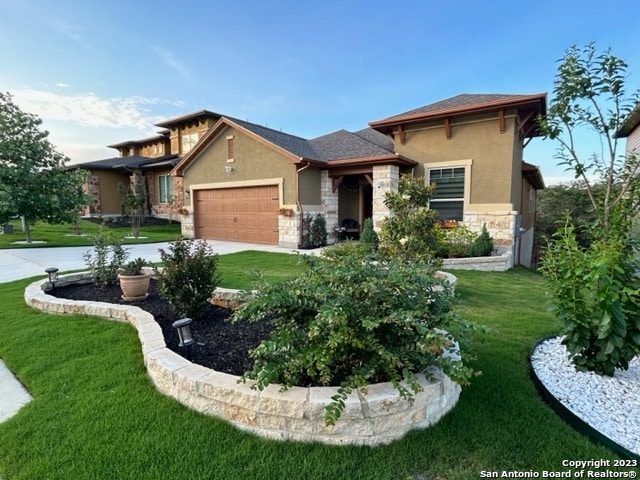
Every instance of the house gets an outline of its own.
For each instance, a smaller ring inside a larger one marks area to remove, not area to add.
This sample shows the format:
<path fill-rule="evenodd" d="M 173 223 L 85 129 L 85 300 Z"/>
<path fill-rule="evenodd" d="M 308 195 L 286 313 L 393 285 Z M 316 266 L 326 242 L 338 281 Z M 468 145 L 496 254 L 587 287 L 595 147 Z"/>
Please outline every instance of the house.
<path fill-rule="evenodd" d="M 626 147 L 625 151 L 626 155 L 632 154 L 637 156 L 640 155 L 640 102 L 627 117 L 615 134 L 615 138 L 626 138 Z"/>
<path fill-rule="evenodd" d="M 437 187 L 430 208 L 436 209 L 442 220 L 458 220 L 478 232 L 485 223 L 499 249 L 513 251 L 515 262 L 531 266 L 537 190 L 545 187 L 539 169 L 523 161 L 523 149 L 538 134 L 536 116 L 546 114 L 546 95 L 472 95 L 464 94 L 371 123 L 369 127 L 355 132 L 341 130 L 309 140 L 231 117 L 204 111 L 169 120 L 157 125 L 164 129 L 156 139 L 112 145 L 119 150 L 124 167 L 116 166 L 122 174 L 134 172 L 144 178 L 150 191 L 150 211 L 155 215 L 166 215 L 170 198 L 181 212 L 182 229 L 184 236 L 296 247 L 301 246 L 304 215 L 324 215 L 331 240 L 337 239 L 338 228 L 344 219 L 353 219 L 360 225 L 371 216 L 377 229 L 390 212 L 384 204 L 385 194 L 397 188 L 399 176 L 403 174 L 422 176 Z M 100 162 L 91 162 L 82 168 L 94 167 Z M 170 177 L 173 181 L 173 191 L 169 194 Z"/>

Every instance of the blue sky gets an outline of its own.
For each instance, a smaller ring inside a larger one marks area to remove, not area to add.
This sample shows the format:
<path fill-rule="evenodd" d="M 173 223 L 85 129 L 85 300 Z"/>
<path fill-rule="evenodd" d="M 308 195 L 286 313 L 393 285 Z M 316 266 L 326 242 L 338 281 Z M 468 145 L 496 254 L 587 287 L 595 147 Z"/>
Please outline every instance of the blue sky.
<path fill-rule="evenodd" d="M 595 41 L 599 49 L 610 48 L 629 63 L 629 89 L 640 89 L 640 4 L 637 0 L 603 1 L 434 1 L 325 0 L 320 2 L 279 0 L 193 1 L 189 2 L 113 0 L 103 2 L 64 0 L 0 0 L 0 91 L 11 93 L 19 107 L 41 117 L 53 143 L 74 162 L 113 157 L 117 152 L 106 145 L 155 135 L 154 122 L 205 108 L 307 138 L 319 136 L 343 128 L 353 131 L 366 127 L 367 123 L 462 93 L 497 93 L 520 94 L 548 92 L 550 101 L 557 62 L 570 45 Z M 540 166 L 547 184 L 568 178 L 553 157 L 556 144 L 536 139 L 525 149 L 525 160 Z M 586 154 L 601 147 L 585 140 Z"/>

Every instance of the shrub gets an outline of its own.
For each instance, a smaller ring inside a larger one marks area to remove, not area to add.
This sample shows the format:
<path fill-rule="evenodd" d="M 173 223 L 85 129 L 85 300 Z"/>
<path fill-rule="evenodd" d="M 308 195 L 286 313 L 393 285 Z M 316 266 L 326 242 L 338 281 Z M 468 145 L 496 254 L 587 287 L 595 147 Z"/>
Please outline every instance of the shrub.
<path fill-rule="evenodd" d="M 119 272 L 121 275 L 130 276 L 134 276 L 143 275 L 142 268 L 151 264 L 146 259 L 139 257 L 126 263 L 122 266 Z"/>
<path fill-rule="evenodd" d="M 96 234 L 92 239 L 93 249 L 84 253 L 83 258 L 93 276 L 93 280 L 96 285 L 104 286 L 116 284 L 118 271 L 122 266 L 128 256 L 128 252 L 122 245 L 121 241 L 112 233 L 107 231 L 102 224 Z"/>
<path fill-rule="evenodd" d="M 461 258 L 470 256 L 471 248 L 478 234 L 472 232 L 466 225 L 459 225 L 452 228 L 444 228 L 437 225 L 435 229 L 437 241 L 436 255 L 442 258 Z"/>
<path fill-rule="evenodd" d="M 217 270 L 218 258 L 206 241 L 202 240 L 182 239 L 169 244 L 169 253 L 160 248 L 161 261 L 165 263 L 162 271 L 155 269 L 158 279 L 160 295 L 166 300 L 177 315 L 197 319 L 202 315 L 213 292 L 219 281 Z"/>
<path fill-rule="evenodd" d="M 369 245 L 373 250 L 377 249 L 379 238 L 373 227 L 373 218 L 368 218 L 364 220 L 362 232 L 360 237 L 360 241 Z"/>
<path fill-rule="evenodd" d="M 317 214 L 314 219 L 311 226 L 311 243 L 313 248 L 317 247 L 326 246 L 327 242 L 326 220 L 322 214 Z"/>
<path fill-rule="evenodd" d="M 357 242 L 348 239 L 343 242 L 332 245 L 326 248 L 323 253 L 324 258 L 333 260 L 340 259 L 343 257 L 356 257 L 368 260 L 375 256 L 372 253 L 370 244 L 361 241 Z"/>
<path fill-rule="evenodd" d="M 550 288 L 551 310 L 562 323 L 564 336 L 563 343 L 566 347 L 576 368 L 582 371 L 593 371 L 602 375 L 613 375 L 616 368 L 627 370 L 630 362 L 640 351 L 640 279 L 637 274 L 640 269 L 640 262 L 629 239 L 614 235 L 597 239 L 586 249 L 580 249 L 574 229 L 568 219 L 566 224 L 554 236 L 554 241 L 548 246 L 541 269 Z"/>
<path fill-rule="evenodd" d="M 408 261 L 432 261 L 437 245 L 435 226 L 437 219 L 437 213 L 427 207 L 434 187 L 426 184 L 423 178 L 415 178 L 409 175 L 402 175 L 399 180 L 398 192 L 386 192 L 384 204 L 393 212 L 383 222 L 379 236 L 379 255 L 385 259 L 398 258 Z"/>
<path fill-rule="evenodd" d="M 470 256 L 475 257 L 488 256 L 492 254 L 493 250 L 493 242 L 486 228 L 486 224 L 483 224 L 482 230 L 480 234 L 473 242 L 470 249 Z"/>
<path fill-rule="evenodd" d="M 322 214 L 317 214 L 315 217 L 309 214 L 306 214 L 303 219 L 303 239 L 301 248 L 315 248 L 323 246 L 327 243 L 326 221 Z"/>
<path fill-rule="evenodd" d="M 465 323 L 450 311 L 450 292 L 444 281 L 435 277 L 435 268 L 429 264 L 396 260 L 380 265 L 365 261 L 358 255 L 346 255 L 339 258 L 326 259 L 307 255 L 308 271 L 277 285 L 261 284 L 257 286 L 258 293 L 234 314 L 234 321 L 270 319 L 274 327 L 270 337 L 250 352 L 255 366 L 241 378 L 256 380 L 253 388 L 262 389 L 272 383 L 278 383 L 285 389 L 294 386 L 339 386 L 338 392 L 326 408 L 325 421 L 332 425 L 340 416 L 347 395 L 354 390 L 366 391 L 366 384 L 389 381 L 402 397 L 410 401 L 421 388 L 416 378 L 420 373 L 429 376 L 429 367 L 439 367 L 455 381 L 466 383 L 471 372 L 458 357 L 442 355 L 454 345 L 453 332 L 460 333 Z"/>

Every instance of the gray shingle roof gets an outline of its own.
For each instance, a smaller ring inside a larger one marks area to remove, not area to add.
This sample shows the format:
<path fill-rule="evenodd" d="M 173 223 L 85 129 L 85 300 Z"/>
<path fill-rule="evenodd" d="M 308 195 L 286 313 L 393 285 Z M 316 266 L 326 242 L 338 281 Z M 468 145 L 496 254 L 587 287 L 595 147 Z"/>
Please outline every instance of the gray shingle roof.
<path fill-rule="evenodd" d="M 392 155 L 394 151 L 382 147 L 371 142 L 362 136 L 352 133 L 343 129 L 332 133 L 310 140 L 311 145 L 316 153 L 316 159 L 329 162 L 336 160 Z"/>
<path fill-rule="evenodd" d="M 87 169 L 112 169 L 124 167 L 133 169 L 138 168 L 148 168 L 153 166 L 166 164 L 169 165 L 175 165 L 178 159 L 178 155 L 167 155 L 160 157 L 149 157 L 137 156 L 115 157 L 93 161 L 74 164 L 72 167 L 79 167 Z"/>
<path fill-rule="evenodd" d="M 309 140 L 248 122 L 232 118 L 228 118 L 233 122 L 272 143 L 299 157 L 326 162 L 336 160 L 379 156 L 393 154 L 393 143 L 384 135 L 369 128 L 353 133 L 343 130 L 338 131 Z"/>
<path fill-rule="evenodd" d="M 450 110 L 463 109 L 466 107 L 471 107 L 504 102 L 528 96 L 529 95 L 505 94 L 462 94 L 407 111 L 384 119 L 379 121 L 391 121 L 395 119 L 400 119 L 407 116 L 423 114 L 433 114 L 440 111 L 445 112 Z"/>

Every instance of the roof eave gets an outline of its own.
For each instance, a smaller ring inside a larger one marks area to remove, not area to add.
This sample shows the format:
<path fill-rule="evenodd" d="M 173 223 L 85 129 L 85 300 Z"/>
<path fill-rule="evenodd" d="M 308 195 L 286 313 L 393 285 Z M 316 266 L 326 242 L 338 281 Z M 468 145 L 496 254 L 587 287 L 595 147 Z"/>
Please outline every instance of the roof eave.
<path fill-rule="evenodd" d="M 529 105 L 535 105 L 539 107 L 539 114 L 546 115 L 546 93 L 524 95 L 515 97 L 511 99 L 502 99 L 494 101 L 439 110 L 391 117 L 377 121 L 369 122 L 369 126 L 374 129 L 383 133 L 389 132 L 394 126 L 420 123 L 428 121 L 437 121 L 445 118 L 456 117 L 479 114 L 504 109 L 522 107 Z"/>

